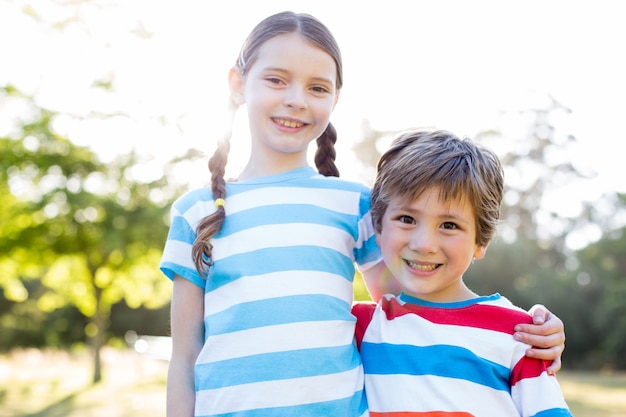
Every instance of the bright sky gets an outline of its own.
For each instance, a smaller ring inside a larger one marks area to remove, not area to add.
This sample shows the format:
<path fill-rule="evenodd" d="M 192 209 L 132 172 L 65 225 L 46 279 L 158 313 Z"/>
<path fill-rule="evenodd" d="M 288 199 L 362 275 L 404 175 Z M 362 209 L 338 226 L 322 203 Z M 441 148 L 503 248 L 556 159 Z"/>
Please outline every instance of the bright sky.
<path fill-rule="evenodd" d="M 595 171 L 598 175 L 593 187 L 576 185 L 576 192 L 568 188 L 563 195 L 593 201 L 603 192 L 626 192 L 625 169 L 621 149 L 626 138 L 622 120 L 626 112 L 626 61 L 624 57 L 626 34 L 620 2 L 605 0 L 584 1 L 568 0 L 509 2 L 498 0 L 461 0 L 309 1 L 297 0 L 233 1 L 96 0 L 81 2 L 45 0 L 0 0 L 0 84 L 11 83 L 26 92 L 35 94 L 40 105 L 78 117 L 98 113 L 125 113 L 132 116 L 72 122 L 70 118 L 60 118 L 55 127 L 78 143 L 91 146 L 106 159 L 134 148 L 147 158 L 145 175 L 158 174 L 164 161 L 193 147 L 212 153 L 215 141 L 226 130 L 227 74 L 247 33 L 265 16 L 283 10 L 307 12 L 321 19 L 334 33 L 343 51 L 345 85 L 332 120 L 339 133 L 338 164 L 344 178 L 368 182 L 351 152 L 352 144 L 361 137 L 361 123 L 367 119 L 376 130 L 398 130 L 421 126 L 439 127 L 468 137 L 489 128 L 504 128 L 500 113 L 544 106 L 549 94 L 572 111 L 554 122 L 559 136 L 573 134 L 579 141 L 568 157 L 586 172 Z M 248 157 L 245 129 L 236 128 L 229 170 L 233 176 Z M 203 184 L 209 177 L 204 160 L 185 170 L 186 181 Z M 19 110 L 0 105 L 0 135 L 6 135 L 11 117 Z M 113 82 L 114 92 L 91 88 L 96 80 Z M 575 216 L 577 204 L 567 204 L 562 209 Z M 50 23 L 65 22 L 64 29 L 52 29 Z"/>

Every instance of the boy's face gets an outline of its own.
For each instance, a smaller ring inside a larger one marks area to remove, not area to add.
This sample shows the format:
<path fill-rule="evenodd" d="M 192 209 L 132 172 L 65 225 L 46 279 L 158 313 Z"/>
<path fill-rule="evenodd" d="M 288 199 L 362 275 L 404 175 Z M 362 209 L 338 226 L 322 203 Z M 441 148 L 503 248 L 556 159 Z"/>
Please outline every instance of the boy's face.
<path fill-rule="evenodd" d="M 479 259 L 484 256 L 486 247 L 476 245 L 476 222 L 474 211 L 469 202 L 463 199 L 444 202 L 440 201 L 438 186 L 426 190 L 417 200 L 409 201 L 398 198 L 392 199 L 381 220 L 381 230 L 377 235 L 377 241 L 381 248 L 385 263 L 408 295 L 428 301 L 437 302 L 451 302 L 467 300 L 476 296 L 463 283 L 462 276 L 474 258 Z"/>

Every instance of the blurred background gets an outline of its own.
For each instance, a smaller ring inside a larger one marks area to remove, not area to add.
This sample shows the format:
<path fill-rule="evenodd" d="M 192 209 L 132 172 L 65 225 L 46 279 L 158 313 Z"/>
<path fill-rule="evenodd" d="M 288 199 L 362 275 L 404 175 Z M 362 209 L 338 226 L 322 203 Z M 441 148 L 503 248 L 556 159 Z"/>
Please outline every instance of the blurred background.
<path fill-rule="evenodd" d="M 622 59 L 626 29 L 617 1 L 389 1 L 381 2 L 286 1 L 36 0 L 0 0 L 0 187 L 3 197 L 0 215 L 0 417 L 19 416 L 164 415 L 164 385 L 167 361 L 171 283 L 157 270 L 167 231 L 169 206 L 183 191 L 208 183 L 207 161 L 221 135 L 234 129 L 227 175 L 235 177 L 250 154 L 243 109 L 231 124 L 225 107 L 228 99 L 227 75 L 248 32 L 264 17 L 284 9 L 314 14 L 333 31 L 343 51 L 345 84 L 331 120 L 339 133 L 337 163 L 343 177 L 371 185 L 376 161 L 396 133 L 413 127 L 440 128 L 473 138 L 495 150 L 505 163 L 506 187 L 503 222 L 486 258 L 472 265 L 465 279 L 478 293 L 500 292 L 525 309 L 542 302 L 565 322 L 567 345 L 559 378 L 576 416 L 626 416 L 626 184 L 622 150 L 625 135 L 621 120 L 626 111 L 626 62 Z M 355 289 L 356 299 L 368 298 L 360 280 Z"/>

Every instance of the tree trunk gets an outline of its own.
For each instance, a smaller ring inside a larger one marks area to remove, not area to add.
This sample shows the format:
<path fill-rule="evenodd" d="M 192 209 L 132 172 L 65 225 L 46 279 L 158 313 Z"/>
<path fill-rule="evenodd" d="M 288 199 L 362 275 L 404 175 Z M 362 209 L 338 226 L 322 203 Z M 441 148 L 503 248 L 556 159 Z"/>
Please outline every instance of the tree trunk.
<path fill-rule="evenodd" d="M 92 317 L 92 321 L 95 326 L 96 331 L 92 339 L 92 346 L 94 358 L 94 367 L 93 382 L 94 384 L 100 382 L 102 378 L 101 350 L 104 343 L 104 325 L 105 319 L 102 307 L 102 303 L 101 299 L 102 295 L 102 289 L 95 286 L 95 291 L 96 307 L 94 316 Z"/>

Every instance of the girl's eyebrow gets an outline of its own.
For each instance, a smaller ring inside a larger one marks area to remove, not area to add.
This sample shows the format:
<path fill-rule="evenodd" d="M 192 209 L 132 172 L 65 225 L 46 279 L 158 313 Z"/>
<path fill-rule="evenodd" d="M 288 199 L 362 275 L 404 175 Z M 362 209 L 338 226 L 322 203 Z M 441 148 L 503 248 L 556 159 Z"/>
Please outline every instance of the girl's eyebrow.
<path fill-rule="evenodd" d="M 271 71 L 288 73 L 289 71 L 283 68 L 279 67 L 265 67 L 261 70 L 264 71 Z"/>
<path fill-rule="evenodd" d="M 286 74 L 289 74 L 290 72 L 289 70 L 279 67 L 264 67 L 261 72 L 278 72 Z M 325 77 L 313 77 L 312 80 L 317 82 L 326 83 L 332 85 L 336 84 L 332 81 L 332 80 Z"/>

